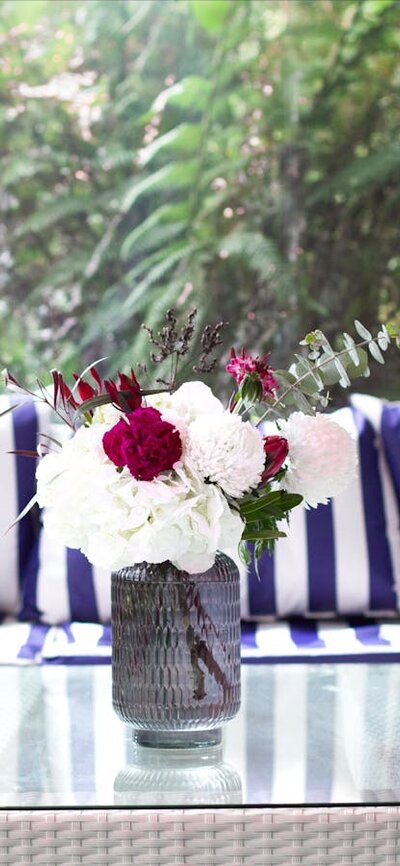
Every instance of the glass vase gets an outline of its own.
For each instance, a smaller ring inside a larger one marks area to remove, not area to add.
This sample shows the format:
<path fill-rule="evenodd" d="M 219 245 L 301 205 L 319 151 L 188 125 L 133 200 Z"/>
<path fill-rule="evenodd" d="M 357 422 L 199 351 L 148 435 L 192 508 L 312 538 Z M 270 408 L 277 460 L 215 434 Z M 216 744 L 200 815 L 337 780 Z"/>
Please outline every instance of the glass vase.
<path fill-rule="evenodd" d="M 158 564 L 140 563 L 112 574 L 112 646 L 113 706 L 118 715 L 134 728 L 134 739 L 139 745 L 166 748 L 194 747 L 216 745 L 221 741 L 221 724 L 236 715 L 240 705 L 240 597 L 238 568 L 227 556 L 218 553 L 213 567 L 201 574 L 189 574 L 176 568 L 169 562 Z"/>

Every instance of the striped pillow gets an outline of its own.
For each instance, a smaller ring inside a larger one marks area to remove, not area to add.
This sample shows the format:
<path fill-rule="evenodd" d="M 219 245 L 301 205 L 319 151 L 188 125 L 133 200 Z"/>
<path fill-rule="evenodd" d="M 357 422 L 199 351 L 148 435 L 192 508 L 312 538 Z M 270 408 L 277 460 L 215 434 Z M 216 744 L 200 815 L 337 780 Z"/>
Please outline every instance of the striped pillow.
<path fill-rule="evenodd" d="M 386 457 L 391 473 L 396 492 L 398 505 L 400 511 L 400 403 L 384 403 L 382 409 L 381 433 Z"/>
<path fill-rule="evenodd" d="M 21 521 L 7 532 L 20 513 L 34 495 L 35 491 L 35 460 L 29 457 L 12 455 L 8 452 L 16 450 L 36 451 L 38 431 L 46 433 L 49 420 L 49 414 L 44 406 L 25 401 L 16 409 L 0 418 L 0 472 L 1 486 L 0 509 L 0 612 L 14 613 L 19 609 L 21 587 L 24 576 L 38 532 L 38 512 L 32 511 Z M 16 398 L 0 395 L 0 413 L 5 412 L 14 402 Z"/>
<path fill-rule="evenodd" d="M 357 409 L 341 409 L 333 417 L 357 436 L 360 460 L 360 473 L 345 491 L 328 505 L 315 509 L 297 508 L 292 514 L 288 539 L 279 540 L 273 558 L 264 553 L 260 565 L 261 581 L 257 579 L 253 565 L 242 581 L 242 618 L 256 620 L 294 615 L 329 616 L 356 614 L 394 613 L 398 610 L 397 589 L 400 585 L 400 538 L 395 497 L 388 469 L 376 445 L 373 427 Z M 21 618 L 53 624 L 69 621 L 106 622 L 110 619 L 110 573 L 91 566 L 79 551 L 68 550 L 50 539 L 42 529 L 25 573 L 24 596 Z"/>
<path fill-rule="evenodd" d="M 330 616 L 357 614 L 397 613 L 399 608 L 398 591 L 400 587 L 400 535 L 396 499 L 388 467 L 377 445 L 373 426 L 356 407 L 338 410 L 332 417 L 357 436 L 359 455 L 359 473 L 343 493 L 334 498 L 329 504 L 316 509 L 296 508 L 291 517 L 288 537 L 278 542 L 273 557 L 265 553 L 259 563 L 260 581 L 256 575 L 253 562 L 247 575 L 242 581 L 242 616 L 246 619 L 260 620 L 270 617 L 285 617 L 293 615 Z"/>
<path fill-rule="evenodd" d="M 352 405 L 356 407 L 370 422 L 379 435 L 378 446 L 382 448 L 390 470 L 396 493 L 398 505 L 400 510 L 400 402 L 390 402 L 374 396 L 359 394 L 354 394 L 351 399 Z"/>
<path fill-rule="evenodd" d="M 50 624 L 57 624 L 73 621 L 102 623 L 110 621 L 111 611 L 111 579 L 110 572 L 91 565 L 86 558 L 79 550 L 66 548 L 60 543 L 52 539 L 43 527 L 32 552 L 25 574 L 22 608 L 19 619 Z"/>
<path fill-rule="evenodd" d="M 55 625 L 72 621 L 93 623 L 106 623 L 110 621 L 111 613 L 111 576 L 109 571 L 92 566 L 79 550 L 67 548 L 57 541 L 53 540 L 42 526 L 31 550 L 23 575 L 23 592 L 22 605 L 19 616 L 20 620 Z M 51 435 L 61 443 L 71 435 L 67 427 L 52 424 Z"/>

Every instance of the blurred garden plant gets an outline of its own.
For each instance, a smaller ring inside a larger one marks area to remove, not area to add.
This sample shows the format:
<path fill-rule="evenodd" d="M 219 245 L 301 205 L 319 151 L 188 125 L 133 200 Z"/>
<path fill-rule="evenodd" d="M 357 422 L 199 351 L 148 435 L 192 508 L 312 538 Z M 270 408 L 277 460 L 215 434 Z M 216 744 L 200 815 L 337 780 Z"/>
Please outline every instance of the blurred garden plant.
<path fill-rule="evenodd" d="M 0 360 L 21 375 L 56 363 L 68 372 L 98 356 L 111 356 L 109 374 L 143 355 L 145 335 L 138 325 L 143 320 L 156 329 L 170 305 L 184 311 L 196 304 L 200 321 L 227 320 L 226 343 L 272 352 L 275 366 L 283 364 L 298 335 L 320 323 L 329 342 L 357 318 L 376 334 L 380 321 L 396 317 L 400 265 L 396 219 L 399 201 L 400 148 L 396 142 L 398 127 L 397 84 L 400 73 L 400 26 L 397 0 L 351 0 L 312 2 L 305 0 L 128 0 L 1 0 L 0 129 L 2 156 L 0 246 Z M 383 377 L 374 372 L 373 388 L 398 396 L 399 365 L 394 360 Z"/>

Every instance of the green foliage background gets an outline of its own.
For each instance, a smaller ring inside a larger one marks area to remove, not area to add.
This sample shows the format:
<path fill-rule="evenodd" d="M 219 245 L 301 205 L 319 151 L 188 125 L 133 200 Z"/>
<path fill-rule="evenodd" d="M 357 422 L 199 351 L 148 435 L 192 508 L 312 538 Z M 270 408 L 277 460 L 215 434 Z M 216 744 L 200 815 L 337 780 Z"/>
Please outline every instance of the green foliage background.
<path fill-rule="evenodd" d="M 109 355 L 108 370 L 129 366 L 146 354 L 147 342 L 141 321 L 155 327 L 169 306 L 185 311 L 197 305 L 201 322 L 227 320 L 226 342 L 261 352 L 272 350 L 272 363 L 286 364 L 300 337 L 314 326 L 322 327 L 331 340 L 357 317 L 373 330 L 381 319 L 398 318 L 400 255 L 398 246 L 400 157 L 400 7 L 397 0 L 18 0 L 0 0 L 0 141 L 2 160 L 0 199 L 0 363 L 29 380 L 55 365 L 71 373 L 99 356 Z M 363 388 L 399 398 L 399 360 L 395 358 L 382 370 L 375 365 L 372 379 Z"/>

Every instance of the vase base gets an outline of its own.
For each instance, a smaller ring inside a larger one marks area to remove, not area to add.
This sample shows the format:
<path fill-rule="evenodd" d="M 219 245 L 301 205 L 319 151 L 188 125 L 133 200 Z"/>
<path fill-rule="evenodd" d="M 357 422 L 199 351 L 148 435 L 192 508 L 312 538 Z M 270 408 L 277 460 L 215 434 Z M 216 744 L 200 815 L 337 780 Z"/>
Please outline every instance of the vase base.
<path fill-rule="evenodd" d="M 133 734 L 133 739 L 136 744 L 143 747 L 166 749 L 173 749 L 205 747 L 215 746 L 221 744 L 222 734 L 221 728 L 206 730 L 188 730 L 184 731 L 176 730 L 170 730 L 166 731 L 158 730 L 142 730 L 134 729 Z"/>

